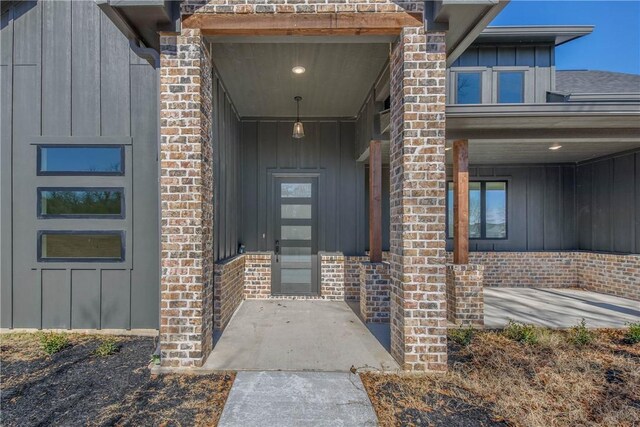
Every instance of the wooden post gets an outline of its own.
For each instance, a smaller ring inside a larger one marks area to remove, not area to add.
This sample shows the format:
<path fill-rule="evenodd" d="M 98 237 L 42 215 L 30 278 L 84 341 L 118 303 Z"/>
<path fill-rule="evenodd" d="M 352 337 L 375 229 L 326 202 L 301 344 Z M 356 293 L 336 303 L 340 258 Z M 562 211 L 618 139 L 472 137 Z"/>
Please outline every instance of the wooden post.
<path fill-rule="evenodd" d="M 382 175 L 381 141 L 377 140 L 371 140 L 369 152 L 369 250 L 370 262 L 375 263 L 382 262 L 382 193 Z"/>
<path fill-rule="evenodd" d="M 467 264 L 469 259 L 469 194 L 468 171 L 468 140 L 456 140 L 453 144 L 453 169 L 454 193 L 454 264 Z"/>

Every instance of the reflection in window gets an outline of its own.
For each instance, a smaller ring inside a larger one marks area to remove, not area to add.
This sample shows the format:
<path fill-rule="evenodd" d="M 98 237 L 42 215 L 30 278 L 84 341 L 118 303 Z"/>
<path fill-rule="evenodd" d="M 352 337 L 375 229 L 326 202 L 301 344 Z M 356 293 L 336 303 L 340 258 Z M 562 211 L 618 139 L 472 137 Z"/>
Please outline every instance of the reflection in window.
<path fill-rule="evenodd" d="M 506 214 L 507 192 L 507 183 L 503 181 L 487 181 L 485 182 L 469 182 L 469 238 L 478 239 L 503 239 L 507 238 L 507 218 Z M 448 182 L 447 207 L 447 237 L 452 239 L 454 232 L 454 205 L 453 182 Z"/>
<path fill-rule="evenodd" d="M 85 232 L 75 231 L 44 231 L 40 233 L 39 251 L 38 258 L 43 261 L 120 261 L 124 259 L 123 233 L 119 231 L 109 232 L 101 232 L 89 231 Z"/>
<path fill-rule="evenodd" d="M 38 146 L 38 173 L 48 175 L 73 174 L 90 175 L 94 174 L 99 175 L 121 175 L 124 173 L 123 152 L 123 146 Z"/>
<path fill-rule="evenodd" d="M 498 72 L 498 103 L 524 103 L 524 72 Z"/>
<path fill-rule="evenodd" d="M 471 73 L 466 72 L 464 73 L 457 73 L 456 100 L 457 104 L 481 104 L 481 73 L 477 72 Z"/>
<path fill-rule="evenodd" d="M 39 217 L 82 217 L 89 216 L 122 218 L 124 215 L 123 190 L 116 188 L 106 188 L 102 189 L 39 189 Z"/>
<path fill-rule="evenodd" d="M 312 184 L 308 183 L 281 183 L 281 198 L 310 198 L 312 195 Z"/>

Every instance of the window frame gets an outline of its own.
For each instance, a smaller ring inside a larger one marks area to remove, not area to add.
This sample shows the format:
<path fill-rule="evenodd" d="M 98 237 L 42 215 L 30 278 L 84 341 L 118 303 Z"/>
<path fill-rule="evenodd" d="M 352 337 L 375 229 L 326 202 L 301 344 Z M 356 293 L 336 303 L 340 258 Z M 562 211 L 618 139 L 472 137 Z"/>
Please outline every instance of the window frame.
<path fill-rule="evenodd" d="M 493 179 L 470 179 L 468 183 L 477 182 L 481 184 L 480 194 L 481 212 L 481 237 L 469 237 L 469 240 L 480 241 L 480 240 L 497 241 L 509 240 L 509 179 L 503 178 L 497 178 Z M 486 222 L 486 183 L 504 183 L 505 187 L 505 237 L 487 237 L 486 230 L 487 223 Z M 446 194 L 445 229 L 446 239 L 454 239 L 453 230 L 449 225 L 449 209 L 454 209 L 453 205 L 449 203 L 449 185 L 454 183 L 452 180 L 447 180 Z"/>
<path fill-rule="evenodd" d="M 126 232 L 123 230 L 38 230 L 37 235 L 37 261 L 45 263 L 53 262 L 68 263 L 120 263 L 125 261 L 126 257 Z M 120 258 L 69 258 L 57 257 L 55 258 L 42 256 L 42 237 L 47 234 L 60 235 L 76 235 L 83 234 L 106 235 L 116 235 L 120 236 Z"/>
<path fill-rule="evenodd" d="M 526 103 L 526 86 L 527 70 L 519 68 L 517 69 L 495 69 L 496 77 L 496 104 L 522 104 Z M 522 101 L 518 102 L 500 102 L 501 87 L 500 78 L 502 73 L 513 73 L 520 74 L 522 77 L 521 91 L 522 95 Z"/>
<path fill-rule="evenodd" d="M 479 105 L 483 104 L 484 86 L 484 69 L 463 69 L 462 67 L 452 71 L 455 73 L 454 92 L 454 101 L 455 99 L 454 105 Z M 458 85 L 459 77 L 463 74 L 477 74 L 479 78 L 479 89 L 478 87 L 479 103 L 459 103 L 459 90 Z"/>
<path fill-rule="evenodd" d="M 40 219 L 126 219 L 126 202 L 125 187 L 37 187 L 37 218 Z M 104 215 L 96 214 L 46 214 L 42 213 L 42 192 L 49 191 L 53 192 L 58 191 L 85 191 L 89 192 L 94 191 L 117 191 L 121 193 L 120 214 L 108 214 Z"/>
<path fill-rule="evenodd" d="M 126 167 L 125 162 L 125 146 L 122 144 L 92 144 L 88 143 L 84 144 L 37 144 L 37 156 L 36 175 L 39 176 L 124 176 Z M 120 163 L 121 167 L 119 171 L 115 172 L 68 171 L 42 171 L 42 148 L 116 148 L 120 150 Z"/>

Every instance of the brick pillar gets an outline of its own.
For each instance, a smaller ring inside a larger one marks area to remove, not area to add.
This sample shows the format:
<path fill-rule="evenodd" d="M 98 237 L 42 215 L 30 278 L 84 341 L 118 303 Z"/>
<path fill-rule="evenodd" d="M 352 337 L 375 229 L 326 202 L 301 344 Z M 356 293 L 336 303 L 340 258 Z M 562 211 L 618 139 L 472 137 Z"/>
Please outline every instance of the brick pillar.
<path fill-rule="evenodd" d="M 484 309 L 483 286 L 483 276 L 484 266 L 480 265 L 466 264 L 450 264 L 446 266 L 447 270 L 447 302 L 448 320 L 458 325 L 469 326 L 480 328 L 484 328 Z"/>
<path fill-rule="evenodd" d="M 199 30 L 185 30 L 179 35 L 161 35 L 161 77 L 160 92 L 161 140 L 160 160 L 161 226 L 161 311 L 160 334 L 162 365 L 176 367 L 201 366 L 212 348 L 213 298 L 213 203 L 212 144 L 210 134 L 212 106 L 211 91 L 211 62 Z"/>
<path fill-rule="evenodd" d="M 404 28 L 400 39 L 393 47 L 391 58 L 391 106 L 392 122 L 390 155 L 391 159 L 391 314 L 391 353 L 405 371 L 443 371 L 447 369 L 446 336 L 445 211 L 445 76 L 446 58 L 444 33 L 425 33 L 422 27 Z"/>

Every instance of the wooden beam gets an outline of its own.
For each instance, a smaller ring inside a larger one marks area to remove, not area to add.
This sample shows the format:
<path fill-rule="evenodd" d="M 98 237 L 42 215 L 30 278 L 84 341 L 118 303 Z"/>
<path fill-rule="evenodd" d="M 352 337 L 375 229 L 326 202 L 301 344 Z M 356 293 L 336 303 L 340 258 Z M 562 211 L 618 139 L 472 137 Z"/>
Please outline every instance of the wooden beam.
<path fill-rule="evenodd" d="M 370 262 L 375 263 L 382 262 L 382 164 L 381 141 L 377 140 L 370 141 L 369 158 L 369 252 Z"/>
<path fill-rule="evenodd" d="M 456 140 L 453 144 L 453 168 L 454 190 L 454 264 L 467 264 L 469 259 L 469 198 L 468 165 L 468 140 Z"/>
<path fill-rule="evenodd" d="M 301 13 L 281 14 L 220 14 L 198 13 L 190 15 L 182 20 L 182 28 L 192 29 L 199 28 L 204 35 L 325 35 L 398 35 L 403 27 L 416 26 L 422 26 L 422 13 L 395 12 L 393 13 L 327 13 L 307 14 Z"/>

